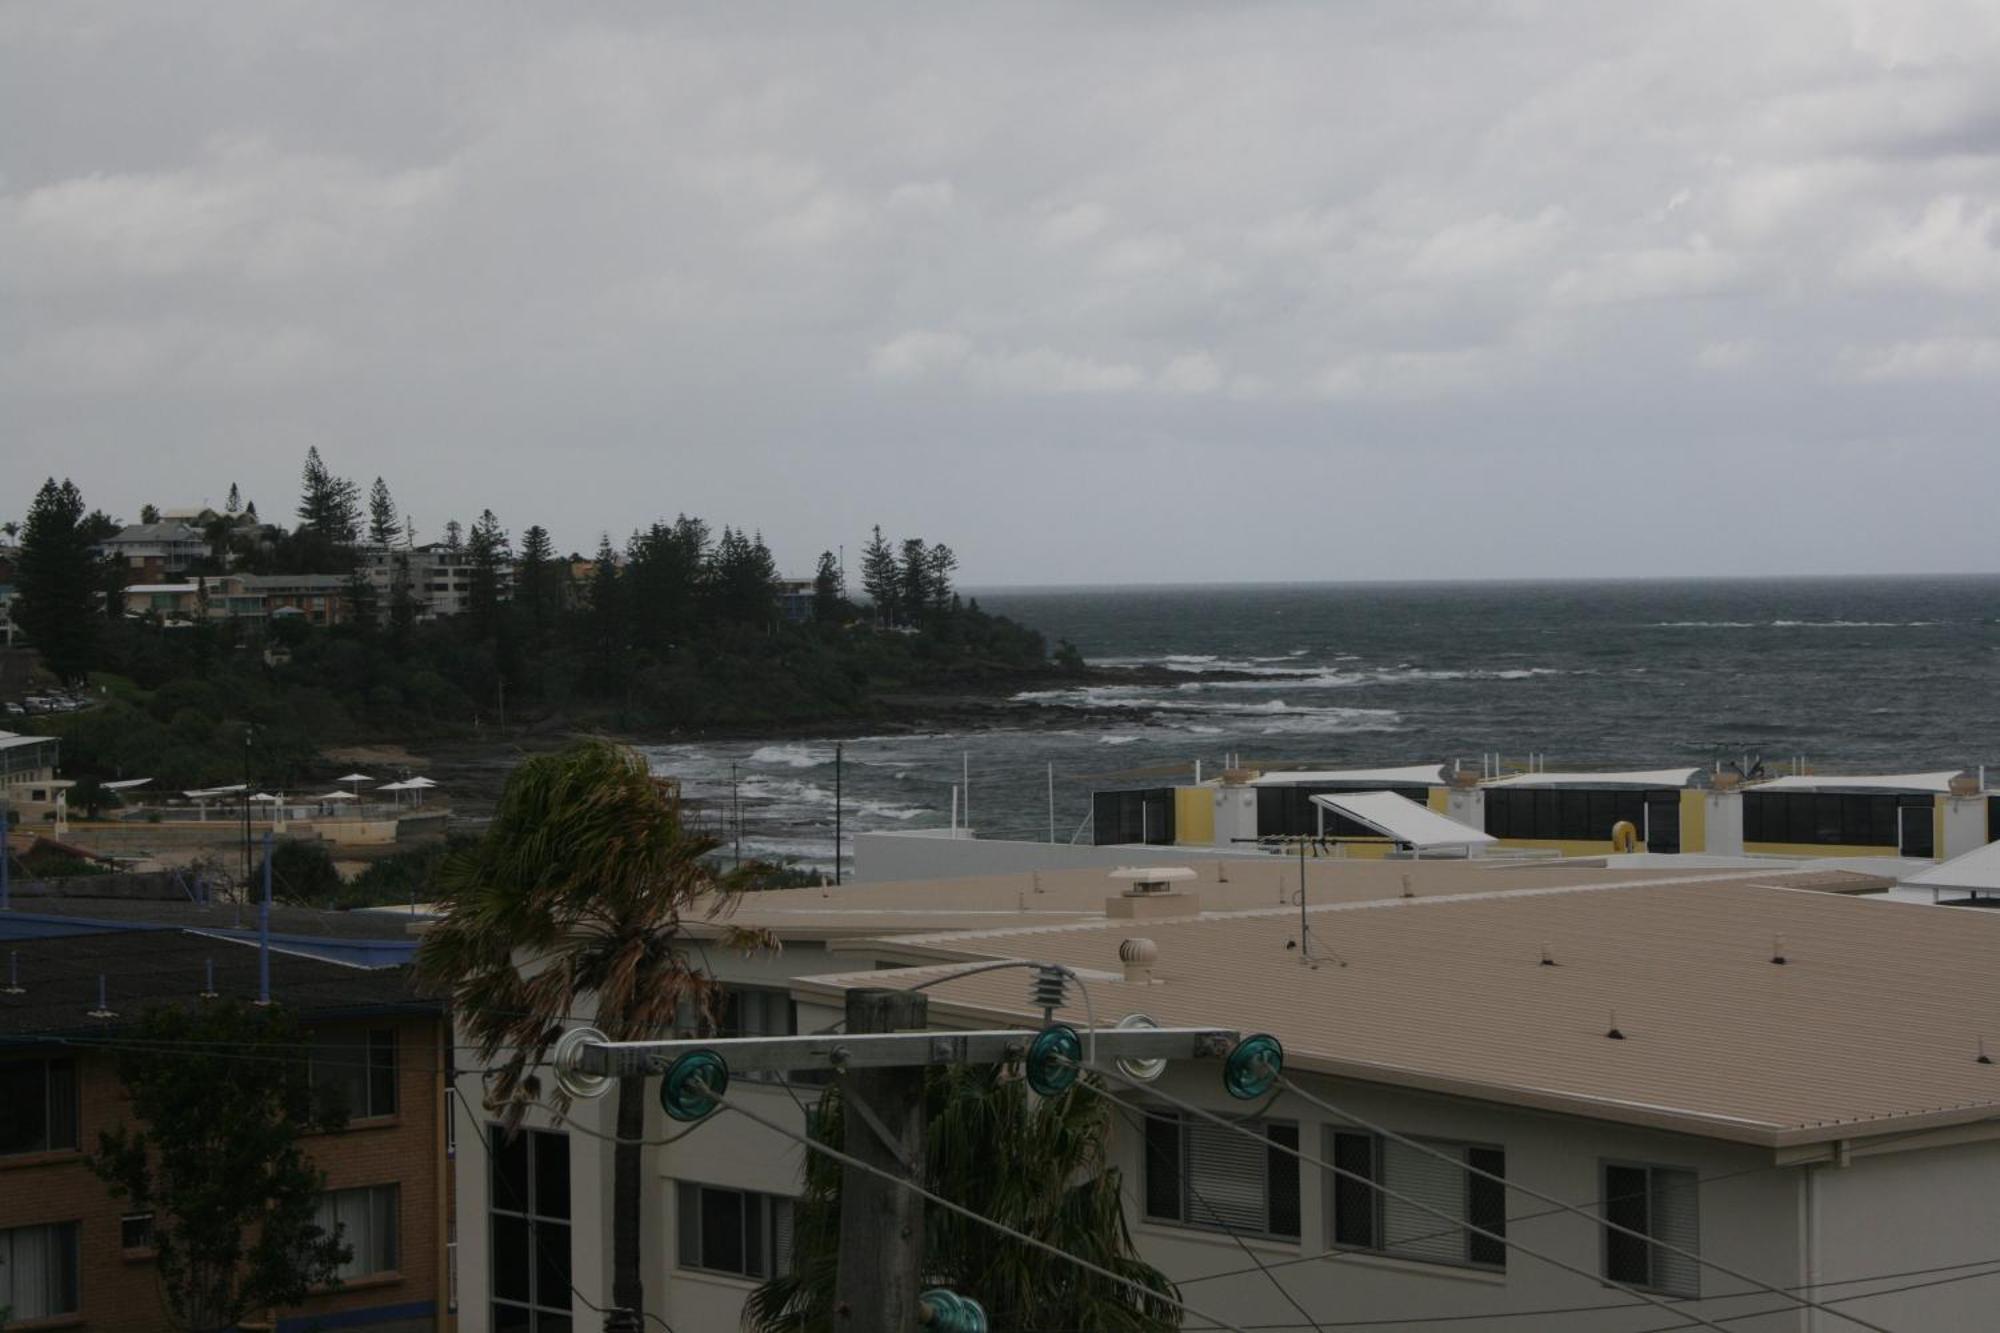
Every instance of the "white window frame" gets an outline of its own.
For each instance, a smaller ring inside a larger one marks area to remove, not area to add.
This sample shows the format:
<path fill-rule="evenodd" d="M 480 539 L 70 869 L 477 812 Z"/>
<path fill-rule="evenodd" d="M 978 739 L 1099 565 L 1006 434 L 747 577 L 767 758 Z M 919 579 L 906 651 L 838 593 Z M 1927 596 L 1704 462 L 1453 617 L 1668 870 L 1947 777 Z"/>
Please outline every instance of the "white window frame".
<path fill-rule="evenodd" d="M 788 1269 L 792 1255 L 792 1230 L 795 1219 L 796 1200 L 791 1197 L 679 1179 L 675 1191 L 676 1264 L 680 1269 L 754 1281 L 764 1280 Z M 702 1196 L 711 1194 L 736 1196 L 741 1200 L 743 1268 L 721 1267 L 702 1251 Z M 755 1228 L 757 1250 L 762 1256 L 761 1269 L 752 1265 L 750 1235 Z"/>
<path fill-rule="evenodd" d="M 1366 1185 L 1329 1170 L 1324 1173 L 1323 1206 L 1325 1234 L 1330 1247 L 1406 1260 L 1498 1273 L 1506 1270 L 1506 1246 L 1471 1232 L 1475 1192 L 1483 1187 L 1501 1190 L 1498 1218 L 1480 1223 L 1483 1229 L 1505 1237 L 1505 1186 L 1474 1175 L 1469 1168 L 1473 1152 L 1496 1154 L 1500 1161 L 1484 1169 L 1505 1177 L 1505 1149 L 1491 1142 L 1410 1138 L 1412 1142 L 1456 1158 L 1456 1165 L 1385 1136 L 1338 1125 L 1323 1128 L 1323 1160 L 1338 1163 L 1341 1139 L 1366 1141 L 1370 1151 L 1370 1174 Z M 1340 1195 L 1350 1189 L 1369 1189 L 1371 1196 L 1370 1242 L 1364 1243 L 1340 1236 Z M 1434 1214 L 1389 1196 L 1391 1192 L 1406 1199 L 1417 1199 L 1459 1220 L 1456 1228 Z M 1499 1260 L 1474 1257 L 1481 1245 L 1501 1245 Z"/>
<path fill-rule="evenodd" d="M 1695 1260 L 1660 1248 L 1660 1240 L 1690 1253 L 1698 1253 L 1700 1236 L 1699 1173 L 1691 1167 L 1621 1159 L 1602 1159 L 1597 1166 L 1603 1217 L 1614 1220 L 1609 1173 L 1615 1169 L 1645 1172 L 1645 1225 L 1642 1229 L 1649 1239 L 1644 1242 L 1605 1226 L 1600 1227 L 1600 1271 L 1607 1281 L 1665 1295 L 1684 1298 L 1700 1298 L 1700 1266 Z M 1644 1282 L 1612 1275 L 1612 1245 L 1645 1244 L 1648 1270 Z M 1677 1230 L 1662 1226 L 1661 1201 L 1668 1196 L 1660 1180 L 1663 1175 L 1678 1178 L 1670 1184 L 1678 1198 L 1685 1201 L 1688 1216 Z M 1632 1225 L 1621 1219 L 1621 1225 Z"/>

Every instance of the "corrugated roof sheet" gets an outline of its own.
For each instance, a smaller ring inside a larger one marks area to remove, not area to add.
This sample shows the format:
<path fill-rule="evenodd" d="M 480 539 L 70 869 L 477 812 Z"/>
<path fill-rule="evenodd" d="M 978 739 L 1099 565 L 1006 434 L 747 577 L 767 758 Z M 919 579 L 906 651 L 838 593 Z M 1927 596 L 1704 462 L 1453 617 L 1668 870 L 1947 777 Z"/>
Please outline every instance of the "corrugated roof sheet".
<path fill-rule="evenodd" d="M 1385 786 L 1438 785 L 1443 781 L 1444 766 L 1440 764 L 1397 767 L 1332 770 L 1269 771 L 1252 780 L 1251 786 L 1288 786 L 1329 783 L 1381 784 Z"/>
<path fill-rule="evenodd" d="M 1945 793 L 1959 769 L 1939 772 L 1878 775 L 1801 775 L 1781 777 L 1745 786 L 1744 790 L 1752 792 L 1781 792 L 1900 791 L 1930 793 Z"/>
<path fill-rule="evenodd" d="M 1606 787 L 1686 787 L 1704 770 L 1694 767 L 1657 770 L 1598 772 L 1564 772 L 1548 771 L 1524 773 L 1491 781 L 1486 786 L 1537 787 L 1541 786 Z"/>
<path fill-rule="evenodd" d="M 1297 1068 L 1777 1147 L 2000 1116 L 2000 1066 L 1976 1063 L 1980 1040 L 2000 1037 L 2000 919 L 1786 887 L 1784 871 L 1605 889 L 1559 888 L 1338 904 L 1309 909 L 1313 940 L 1342 961 L 1301 964 L 1296 908 L 1196 918 L 900 938 L 880 947 L 906 958 L 1032 957 L 1115 973 L 1120 940 L 1143 935 L 1159 946 L 1153 986 L 1092 982 L 1101 1018 L 1143 1010 L 1164 1024 L 1216 1024 L 1277 1034 Z M 1037 1023 L 1018 978 L 1002 972 L 932 987 L 932 1001 L 985 1021 Z M 911 984 L 927 973 L 919 968 L 807 980 L 800 991 Z M 1614 1010 L 1624 1041 L 1606 1038 Z M 1787 962 L 1771 962 L 1777 940 Z"/>

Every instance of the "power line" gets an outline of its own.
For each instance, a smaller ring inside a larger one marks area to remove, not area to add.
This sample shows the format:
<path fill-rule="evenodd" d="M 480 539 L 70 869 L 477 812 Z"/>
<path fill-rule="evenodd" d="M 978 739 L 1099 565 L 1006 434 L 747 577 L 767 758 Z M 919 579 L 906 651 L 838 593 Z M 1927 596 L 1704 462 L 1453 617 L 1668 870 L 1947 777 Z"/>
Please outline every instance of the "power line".
<path fill-rule="evenodd" d="M 875 1176 L 911 1192 L 936 1205 L 1039 1250 L 1055 1256 L 1144 1297 L 1172 1306 L 1207 1322 L 1209 1326 L 1235 1333 L 1248 1333 L 1242 1327 L 1219 1318 L 1153 1288 L 963 1206 L 910 1181 L 782 1125 L 713 1090 L 704 1088 L 705 1095 L 764 1127 L 846 1166 Z"/>
<path fill-rule="evenodd" d="M 1618 1288 L 1675 1316 L 1682 1313 L 1668 1300 L 1549 1255 L 1467 1220 L 1456 1218 L 1438 1208 L 1398 1192 L 1346 1168 L 1340 1167 L 1298 1149 L 1291 1149 L 1200 1106 L 1152 1089 L 1151 1094 L 1175 1107 L 1252 1138 L 1269 1149 L 1282 1152 L 1345 1179 L 1356 1180 L 1389 1198 L 1453 1224 L 1455 1229 L 1471 1232 L 1591 1281 Z M 1692 1316 L 1697 1326 L 1720 1330 L 1721 1326 L 1699 1314 Z M 1103 1089 L 1079 1080 L 1098 1094 L 1124 1104 Z"/>
<path fill-rule="evenodd" d="M 470 1107 L 465 1105 L 465 1099 L 460 1096 L 448 1099 L 459 1104 L 464 1111 L 472 1132 L 470 1137 L 478 1141 L 483 1151 L 489 1154 L 488 1161 L 490 1165 L 490 1147 L 485 1140 L 485 1128 L 473 1114 Z M 576 1287 L 572 1280 L 565 1283 L 574 1296 L 595 1312 L 606 1313 L 616 1310 L 626 1309 L 628 1307 L 602 1307 L 595 1304 Z M 652 1320 L 668 1333 L 676 1333 L 672 1325 L 661 1316 L 642 1309 L 638 1312 L 645 1318 Z M 566 1122 L 570 1128 L 577 1128 L 572 1122 Z M 608 1137 L 601 1134 L 597 1137 Z M 455 1090 L 455 1076 L 453 1085 Z M 489 1261 L 493 1257 L 489 1254 Z"/>
<path fill-rule="evenodd" d="M 1826 1309 L 1809 1297 L 1797 1295 L 1720 1262 L 1703 1257 L 1698 1251 L 1674 1245 L 1543 1192 L 1472 1164 L 1372 1122 L 1301 1088 L 1296 1081 L 1280 1072 L 1279 1083 L 1306 1102 L 1378 1136 L 1454 1166 L 1468 1174 L 1497 1183 L 1613 1231 L 1640 1240 L 1675 1255 L 1747 1283 L 1767 1293 L 1794 1300 L 1799 1306 L 1832 1315 L 1874 1333 L 1891 1333 L 1881 1326 L 1846 1312 Z"/>

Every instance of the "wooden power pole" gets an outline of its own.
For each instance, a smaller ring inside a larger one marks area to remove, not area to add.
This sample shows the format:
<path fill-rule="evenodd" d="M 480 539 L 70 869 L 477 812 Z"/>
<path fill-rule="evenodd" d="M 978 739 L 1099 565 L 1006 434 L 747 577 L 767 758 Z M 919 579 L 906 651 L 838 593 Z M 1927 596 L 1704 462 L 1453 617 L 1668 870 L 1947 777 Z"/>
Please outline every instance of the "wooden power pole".
<path fill-rule="evenodd" d="M 836 1327 L 863 1333 L 918 1328 L 923 1267 L 924 1200 L 876 1174 L 845 1167 L 841 1193 L 840 1240 L 835 1295 Z M 845 1152 L 875 1167 L 920 1184 L 926 1157 L 925 1070 L 918 1066 L 854 1068 L 844 1076 Z M 927 996 L 919 992 L 859 988 L 846 994 L 846 1032 L 855 1034 L 918 1030 L 927 1028 Z"/>

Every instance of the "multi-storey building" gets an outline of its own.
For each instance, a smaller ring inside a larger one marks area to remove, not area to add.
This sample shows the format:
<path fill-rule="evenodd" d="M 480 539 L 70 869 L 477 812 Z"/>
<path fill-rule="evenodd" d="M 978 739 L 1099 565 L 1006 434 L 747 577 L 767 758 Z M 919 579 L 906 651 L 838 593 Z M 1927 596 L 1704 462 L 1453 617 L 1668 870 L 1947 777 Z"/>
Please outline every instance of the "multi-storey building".
<path fill-rule="evenodd" d="M 953 974 L 1002 962 L 1055 961 L 1078 975 L 1055 1017 L 1082 1030 L 1138 1012 L 1165 1024 L 1276 1034 L 1298 1091 L 1258 1108 L 1226 1096 L 1215 1061 L 1178 1061 L 1150 1085 L 1103 1078 L 1114 1099 L 1110 1144 L 1136 1246 L 1197 1307 L 1252 1328 L 1359 1322 L 1653 1330 L 1674 1314 L 1759 1332 L 1842 1327 L 1837 1308 L 1889 1327 L 1963 1331 L 1990 1327 L 1991 1197 L 2000 1187 L 2000 1093 L 1982 1034 L 2000 1027 L 1983 979 L 2000 965 L 2000 919 L 1864 896 L 1890 880 L 1812 861 L 1715 868 L 1658 857 L 1648 864 L 1188 859 L 1194 875 L 1137 904 L 1099 870 L 750 894 L 728 921 L 779 935 L 783 951 L 707 958 L 732 995 L 730 1036 L 829 1031 L 852 987 L 926 987 L 932 1027 L 1038 1028 L 1045 1020 L 1020 971 Z M 465 1328 L 597 1327 L 609 1294 L 614 1097 L 531 1119 L 525 1149 L 499 1136 L 459 1174 Z M 648 1312 L 676 1328 L 734 1328 L 755 1285 L 788 1263 L 800 1144 L 726 1108 L 689 1131 L 649 1107 L 642 1232 Z M 814 1083 L 737 1079 L 728 1098 L 802 1133 Z M 468 1070 L 462 1145 L 486 1126 Z M 1188 1109 L 1244 1120 L 1263 1146 Z"/>
<path fill-rule="evenodd" d="M 101 1132 L 131 1119 L 116 1067 L 119 1034 L 150 1004 L 201 1005 L 210 982 L 223 997 L 257 998 L 259 962 L 256 944 L 210 932 L 12 912 L 0 914 L 0 937 L 7 938 L 12 986 L 0 990 L 0 1309 L 10 1309 L 8 1328 L 71 1328 L 100 1333 L 147 1333 L 166 1325 L 150 1242 L 153 1215 L 111 1195 L 85 1163 Z M 307 1058 L 315 1082 L 341 1099 L 350 1115 L 345 1131 L 308 1137 L 304 1146 L 327 1180 L 320 1206 L 321 1225 L 338 1227 L 352 1253 L 336 1284 L 315 1293 L 298 1309 L 257 1312 L 252 1321 L 281 1333 L 348 1327 L 412 1333 L 451 1328 L 450 1270 L 453 1240 L 444 1073 L 450 1054 L 439 1004 L 414 995 L 405 967 L 370 965 L 367 948 L 316 947 L 309 937 L 289 936 L 269 956 L 271 999 L 294 1010 L 311 1033 Z"/>
<path fill-rule="evenodd" d="M 419 619 L 429 620 L 459 615 L 469 608 L 473 582 L 473 559 L 466 547 L 436 543 L 419 546 L 366 548 L 359 553 L 360 569 L 374 590 L 380 615 L 386 616 L 399 581 L 403 582 L 417 607 Z M 503 565 L 499 573 L 499 595 L 503 601 L 511 597 L 513 574 L 511 565 Z"/>
<path fill-rule="evenodd" d="M 119 562 L 134 582 L 155 583 L 181 573 L 209 555 L 209 546 L 202 534 L 183 522 L 163 521 L 149 524 L 128 525 L 99 545 L 99 552 Z"/>

